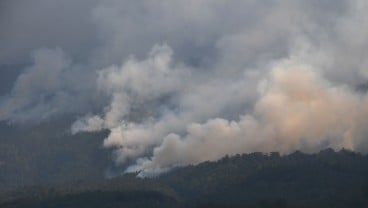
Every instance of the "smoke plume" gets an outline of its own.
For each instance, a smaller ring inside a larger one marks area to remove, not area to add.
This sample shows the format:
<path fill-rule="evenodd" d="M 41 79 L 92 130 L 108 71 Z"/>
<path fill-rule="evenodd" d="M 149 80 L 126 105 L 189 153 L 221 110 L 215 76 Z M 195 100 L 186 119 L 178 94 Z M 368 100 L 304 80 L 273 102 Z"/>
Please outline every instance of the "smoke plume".
<path fill-rule="evenodd" d="M 140 176 L 150 176 L 167 171 L 174 167 L 216 160 L 226 155 L 258 151 L 265 152 L 277 151 L 287 153 L 297 150 L 315 152 L 328 147 L 336 149 L 345 148 L 364 153 L 368 152 L 368 93 L 364 87 L 368 81 L 368 39 L 367 2 L 362 0 L 345 1 L 325 0 L 248 1 L 148 0 L 138 1 L 104 0 L 88 1 L 80 0 L 66 19 L 53 5 L 56 1 L 37 0 L 28 10 L 20 4 L 4 3 L 10 11 L 18 11 L 21 15 L 2 13 L 10 18 L 9 24 L 0 20 L 0 37 L 6 50 L 1 51 L 0 64 L 15 65 L 19 63 L 27 65 L 15 81 L 10 92 L 0 98 L 0 120 L 16 123 L 39 122 L 68 113 L 77 116 L 70 133 L 95 132 L 107 129 L 111 132 L 104 140 L 103 146 L 112 150 L 117 165 L 121 165 L 128 172 L 140 171 Z M 28 37 L 10 35 L 19 32 L 14 22 L 36 27 Z M 42 34 L 44 28 L 53 28 L 53 35 Z M 68 8 L 75 1 L 65 1 L 62 5 Z M 72 31 L 68 34 L 60 35 L 60 31 Z M 48 13 L 41 13 L 39 9 L 45 9 Z M 44 18 L 41 24 L 32 25 Z"/>

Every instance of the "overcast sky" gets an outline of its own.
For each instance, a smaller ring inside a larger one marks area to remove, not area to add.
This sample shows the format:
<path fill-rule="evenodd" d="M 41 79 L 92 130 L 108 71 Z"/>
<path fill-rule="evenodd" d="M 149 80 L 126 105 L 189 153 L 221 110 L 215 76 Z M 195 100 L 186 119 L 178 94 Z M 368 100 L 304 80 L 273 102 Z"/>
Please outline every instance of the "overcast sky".
<path fill-rule="evenodd" d="M 133 163 L 126 171 L 142 171 L 142 176 L 162 172 L 179 165 L 195 164 L 208 160 L 216 160 L 225 155 L 257 151 L 278 151 L 286 153 L 297 149 L 312 152 L 328 147 L 338 149 L 343 147 L 367 153 L 368 100 L 366 91 L 358 87 L 368 83 L 368 17 L 366 13 L 368 6 L 365 0 L 287 0 L 283 1 L 271 0 L 140 0 L 136 1 L 118 0 L 4 0 L 0 4 L 0 120 L 13 123 L 43 122 L 67 114 L 72 114 L 77 118 L 70 128 L 71 133 L 109 129 L 111 132 L 102 145 L 112 149 L 117 164 Z"/>

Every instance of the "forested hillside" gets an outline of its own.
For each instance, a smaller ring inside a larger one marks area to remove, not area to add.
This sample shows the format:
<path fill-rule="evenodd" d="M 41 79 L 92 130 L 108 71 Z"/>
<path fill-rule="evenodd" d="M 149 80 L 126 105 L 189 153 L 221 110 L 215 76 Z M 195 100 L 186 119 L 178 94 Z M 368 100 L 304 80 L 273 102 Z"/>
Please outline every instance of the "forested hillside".
<path fill-rule="evenodd" d="M 60 184 L 72 181 L 85 180 L 102 180 L 105 176 L 105 172 L 111 163 L 111 155 L 108 150 L 103 148 L 101 144 L 104 136 L 109 132 L 89 133 L 85 133 L 77 135 L 72 135 L 67 130 L 70 125 L 71 117 L 66 117 L 62 119 L 55 119 L 40 124 L 36 123 L 31 125 L 12 125 L 5 122 L 0 122 L 0 192 L 4 191 L 8 191 L 18 187 L 51 184 Z"/>
<path fill-rule="evenodd" d="M 314 207 L 368 207 L 368 157 L 363 155 L 345 150 L 336 152 L 331 149 L 327 149 L 316 154 L 307 154 L 296 152 L 282 157 L 277 153 L 264 154 L 256 153 L 226 157 L 216 162 L 207 162 L 194 166 L 179 168 L 155 178 L 140 179 L 131 174 L 115 178 L 92 182 L 77 182 L 56 186 L 31 187 L 3 194 L 1 207 Z"/>

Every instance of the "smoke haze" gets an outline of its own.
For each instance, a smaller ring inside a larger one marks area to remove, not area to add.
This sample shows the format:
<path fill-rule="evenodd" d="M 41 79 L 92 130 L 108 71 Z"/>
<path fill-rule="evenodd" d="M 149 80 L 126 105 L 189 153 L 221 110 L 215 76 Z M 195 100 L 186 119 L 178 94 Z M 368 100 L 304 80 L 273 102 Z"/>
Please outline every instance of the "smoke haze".
<path fill-rule="evenodd" d="M 219 159 L 223 156 L 258 151 L 267 152 L 276 151 L 287 153 L 297 150 L 315 152 L 328 147 L 336 149 L 345 148 L 368 153 L 368 91 L 362 88 L 368 81 L 368 38 L 368 2 L 361 0 L 346 1 L 318 0 L 255 1 L 165 0 L 122 1 L 114 0 L 74 1 L 36 0 L 31 3 L 19 1 L 3 1 L 0 23 L 0 44 L 4 47 L 0 54 L 0 67 L 26 65 L 12 84 L 12 89 L 0 98 L 0 120 L 15 123 L 40 122 L 66 114 L 74 114 L 77 118 L 69 130 L 73 134 L 109 129 L 110 133 L 104 140 L 103 146 L 112 149 L 116 163 L 123 166 L 127 172 L 140 171 L 140 176 L 151 176 L 181 166 Z"/>

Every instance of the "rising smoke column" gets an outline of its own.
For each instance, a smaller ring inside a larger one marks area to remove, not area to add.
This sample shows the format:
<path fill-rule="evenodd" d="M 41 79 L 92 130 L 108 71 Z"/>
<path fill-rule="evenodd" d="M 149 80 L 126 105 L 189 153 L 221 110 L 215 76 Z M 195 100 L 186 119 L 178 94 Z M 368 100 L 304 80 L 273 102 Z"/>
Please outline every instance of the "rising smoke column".
<path fill-rule="evenodd" d="M 69 113 L 79 116 L 70 129 L 72 133 L 97 131 L 108 129 L 110 133 L 103 143 L 104 147 L 112 149 L 117 165 L 129 166 L 126 171 L 141 171 L 141 176 L 147 176 L 169 170 L 173 167 L 220 159 L 223 155 L 259 151 L 279 151 L 283 153 L 299 150 L 314 152 L 327 147 L 338 149 L 343 147 L 367 153 L 367 91 L 358 87 L 367 82 L 368 26 L 366 11 L 368 7 L 366 1 L 328 0 L 324 1 L 310 0 L 263 1 L 161 0 L 126 1 L 125 0 L 67 1 L 58 4 L 54 1 L 36 0 L 29 5 L 14 8 L 17 12 L 8 12 L 9 18 L 0 18 L 0 40 L 6 49 L 0 52 L 0 64 L 14 61 L 29 54 L 31 58 L 8 94 L 0 98 L 0 121 L 31 123 L 40 122 Z M 34 25 L 26 37 L 12 35 L 25 33 L 6 23 L 4 19 L 23 25 Z M 74 9 L 65 19 L 56 5 Z M 51 35 L 41 33 L 46 28 L 53 28 Z"/>
<path fill-rule="evenodd" d="M 176 111 L 162 103 L 160 108 L 166 108 L 159 117 L 151 117 L 141 122 L 130 122 L 124 119 L 124 115 L 128 115 L 131 110 L 114 103 L 116 94 L 112 92 L 111 105 L 103 118 L 94 116 L 76 122 L 73 127 L 74 132 L 83 131 L 94 131 L 95 122 L 100 123 L 98 129 L 109 128 L 111 132 L 104 142 L 105 147 L 114 147 L 118 163 L 124 163 L 129 159 L 136 159 L 136 164 L 128 167 L 127 171 L 141 171 L 140 176 L 149 176 L 168 170 L 173 167 L 199 163 L 205 161 L 219 159 L 225 155 L 230 154 L 247 153 L 257 151 L 267 152 L 276 151 L 287 153 L 297 150 L 312 152 L 328 147 L 337 149 L 344 148 L 361 151 L 365 151 L 368 120 L 368 96 L 357 92 L 346 86 L 332 83 L 324 78 L 319 69 L 302 62 L 303 58 L 297 56 L 280 60 L 272 64 L 265 77 L 260 79 L 257 86 L 259 94 L 251 111 L 244 114 L 237 119 L 231 120 L 216 116 L 222 109 L 234 105 L 230 100 L 237 95 L 242 95 L 238 91 L 242 91 L 242 84 L 248 81 L 246 76 L 232 83 L 236 88 L 230 85 L 224 89 L 217 91 L 211 80 L 206 83 L 196 84 L 188 94 L 188 90 L 190 86 L 183 84 L 178 85 L 180 79 L 190 74 L 190 69 L 184 67 L 180 69 L 168 67 L 171 53 L 167 45 L 154 47 L 150 53 L 147 60 L 131 63 L 132 59 L 119 68 L 112 69 L 104 69 L 100 74 L 107 84 L 119 83 L 117 90 L 128 98 L 126 91 L 133 91 L 136 99 L 141 100 L 140 95 L 145 98 L 152 96 L 163 96 L 169 92 L 161 89 L 169 89 L 162 86 L 160 72 L 167 72 L 165 83 L 175 86 L 171 88 L 180 101 L 172 105 L 188 104 L 187 108 Z M 161 83 L 155 87 L 147 88 L 148 83 L 134 87 L 132 82 L 119 80 L 120 77 L 130 81 L 130 66 L 138 67 L 134 74 L 138 76 L 148 74 L 150 78 L 155 78 L 149 70 L 156 70 L 156 79 L 150 79 Z M 215 110 L 211 112 L 198 112 L 194 110 L 198 104 L 206 108 Z M 111 111 L 115 115 L 120 115 L 120 119 L 110 119 Z M 121 99 L 123 103 L 137 103 L 129 99 Z M 203 96 L 201 88 L 204 85 L 207 91 Z M 141 93 L 134 92 L 135 88 L 145 90 Z M 221 102 L 216 102 L 216 96 L 221 97 Z M 151 148 L 153 148 L 152 155 L 147 157 Z M 117 113 L 114 106 L 123 111 Z M 149 98 L 143 101 L 149 103 Z M 213 99 L 213 103 L 206 101 Z M 109 76 L 112 80 L 104 78 Z M 223 102 L 225 97 L 227 102 Z"/>
<path fill-rule="evenodd" d="M 262 58 L 269 51 L 265 50 L 254 69 L 239 67 L 239 57 L 244 57 L 247 61 L 247 49 L 255 49 L 266 47 L 275 40 L 256 29 L 251 32 L 240 32 L 222 37 L 218 43 L 223 54 L 210 71 L 188 66 L 173 59 L 175 52 L 167 45 L 155 45 L 144 60 L 130 59 L 119 67 L 105 68 L 99 71 L 98 86 L 111 97 L 111 102 L 102 115 L 90 115 L 76 122 L 72 127 L 73 132 L 98 130 L 107 127 L 111 132 L 104 142 L 104 147 L 113 148 L 118 164 L 134 161 L 125 171 L 130 172 L 140 171 L 140 176 L 150 176 L 169 170 L 173 167 L 194 164 L 209 160 L 216 160 L 228 154 L 247 153 L 257 151 L 267 152 L 274 151 L 286 153 L 298 150 L 313 152 L 329 147 L 337 149 L 344 148 L 365 152 L 367 147 L 365 139 L 368 112 L 367 107 L 368 101 L 366 93 L 356 92 L 353 84 L 360 81 L 355 76 L 365 70 L 354 70 L 348 77 L 345 68 L 353 64 L 339 64 L 340 60 L 334 60 L 342 55 L 323 35 L 312 38 L 305 34 L 303 30 L 320 33 L 323 29 L 316 27 L 312 21 L 297 17 L 295 13 L 284 14 L 285 5 L 278 5 L 262 22 L 262 26 L 275 24 L 274 19 L 285 21 L 295 18 L 296 22 L 301 21 L 305 26 L 299 28 L 290 22 L 293 26 L 289 28 L 271 28 L 274 32 L 279 30 L 289 38 L 286 57 L 274 58 Z M 361 17 L 361 6 L 359 2 L 351 6 L 351 13 L 335 22 L 337 37 L 336 42 L 343 41 L 354 51 L 361 50 L 358 45 L 346 38 L 346 30 L 340 30 Z M 138 110 L 141 120 L 133 121 L 129 116 Z M 297 9 L 303 4 L 290 4 Z M 352 57 L 340 59 L 348 61 L 356 59 Z M 144 108 L 149 108 L 151 112 L 145 112 Z M 165 60 L 158 64 L 156 60 Z M 344 82 L 342 75 L 348 78 Z"/>

